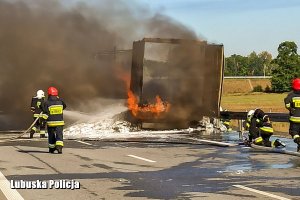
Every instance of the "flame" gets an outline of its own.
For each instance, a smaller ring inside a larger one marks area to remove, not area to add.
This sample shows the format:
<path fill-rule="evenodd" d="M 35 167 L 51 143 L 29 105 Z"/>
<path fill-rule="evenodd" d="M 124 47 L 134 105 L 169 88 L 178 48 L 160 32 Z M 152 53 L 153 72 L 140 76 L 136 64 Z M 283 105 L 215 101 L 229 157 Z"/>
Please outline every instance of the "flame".
<path fill-rule="evenodd" d="M 156 117 L 163 113 L 165 113 L 169 111 L 171 105 L 167 102 L 163 102 L 162 99 L 158 95 L 155 97 L 156 101 L 154 104 L 148 104 L 144 106 L 139 106 L 138 104 L 139 102 L 137 97 L 130 89 L 130 76 L 127 72 L 126 74 L 120 67 L 118 69 L 117 67 L 117 72 L 118 78 L 119 78 L 125 82 L 128 96 L 127 103 L 128 108 L 134 116 L 136 116 L 140 113 L 150 113 L 154 114 L 154 117 Z"/>
<path fill-rule="evenodd" d="M 157 94 L 156 98 L 156 102 L 153 104 L 148 104 L 144 106 L 139 106 L 137 97 L 133 94 L 133 92 L 129 90 L 128 93 L 128 97 L 127 101 L 129 110 L 131 110 L 132 114 L 137 117 L 138 113 L 150 113 L 155 114 L 154 117 L 158 116 L 162 113 L 168 112 L 170 108 L 170 104 L 167 102 L 163 102 L 159 96 Z"/>

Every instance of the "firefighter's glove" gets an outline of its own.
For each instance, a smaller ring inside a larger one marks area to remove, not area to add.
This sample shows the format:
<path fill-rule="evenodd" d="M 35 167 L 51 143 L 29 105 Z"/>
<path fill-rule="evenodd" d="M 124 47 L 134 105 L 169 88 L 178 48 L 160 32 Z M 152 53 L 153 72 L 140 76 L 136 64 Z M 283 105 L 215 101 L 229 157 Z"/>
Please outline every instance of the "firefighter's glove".
<path fill-rule="evenodd" d="M 251 141 L 247 140 L 244 140 L 244 145 L 250 147 L 251 147 Z"/>

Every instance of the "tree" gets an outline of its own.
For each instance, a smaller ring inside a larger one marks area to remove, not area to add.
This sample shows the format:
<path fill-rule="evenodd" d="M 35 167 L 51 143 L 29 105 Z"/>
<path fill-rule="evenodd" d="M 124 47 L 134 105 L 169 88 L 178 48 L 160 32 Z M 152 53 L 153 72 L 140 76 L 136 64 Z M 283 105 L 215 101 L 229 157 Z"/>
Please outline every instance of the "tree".
<path fill-rule="evenodd" d="M 247 75 L 248 58 L 240 55 L 233 54 L 225 59 L 225 73 L 224 71 L 225 76 L 242 76 Z"/>
<path fill-rule="evenodd" d="M 248 75 L 257 76 L 262 76 L 263 74 L 263 60 L 256 54 L 257 53 L 253 51 L 248 57 L 249 61 L 249 65 L 248 67 L 250 74 Z"/>
<path fill-rule="evenodd" d="M 285 92 L 290 90 L 290 87 L 292 79 L 296 77 L 300 77 L 300 58 L 298 54 L 297 53 L 297 46 L 294 42 L 290 41 L 285 41 L 280 44 L 278 48 L 278 56 L 272 61 L 275 65 L 275 66 L 272 72 L 272 80 L 271 78 L 272 90 L 275 92 Z"/>
<path fill-rule="evenodd" d="M 246 56 L 242 56 L 240 55 L 234 54 L 229 57 L 225 58 L 225 73 L 224 71 L 225 76 L 255 76 L 270 75 L 272 67 L 275 64 L 271 64 L 272 59 L 272 55 L 266 51 L 264 51 L 259 54 L 253 51 L 250 55 Z"/>
<path fill-rule="evenodd" d="M 265 51 L 264 51 L 259 54 L 258 53 L 258 57 L 262 60 L 263 67 L 262 65 L 263 69 L 263 75 L 266 76 L 271 75 L 271 72 L 274 66 L 274 65 L 271 64 L 272 60 L 272 56 L 269 52 Z"/>

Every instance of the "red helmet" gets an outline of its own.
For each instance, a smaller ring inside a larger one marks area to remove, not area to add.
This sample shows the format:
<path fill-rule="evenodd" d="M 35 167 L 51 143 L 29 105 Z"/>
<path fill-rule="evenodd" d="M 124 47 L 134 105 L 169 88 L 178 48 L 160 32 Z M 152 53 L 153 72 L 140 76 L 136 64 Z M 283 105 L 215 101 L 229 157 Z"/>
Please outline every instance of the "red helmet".
<path fill-rule="evenodd" d="M 292 85 L 293 90 L 300 90 L 300 78 L 297 78 L 293 80 Z"/>
<path fill-rule="evenodd" d="M 58 96 L 58 90 L 54 87 L 49 87 L 48 90 L 48 95 L 54 96 Z"/>

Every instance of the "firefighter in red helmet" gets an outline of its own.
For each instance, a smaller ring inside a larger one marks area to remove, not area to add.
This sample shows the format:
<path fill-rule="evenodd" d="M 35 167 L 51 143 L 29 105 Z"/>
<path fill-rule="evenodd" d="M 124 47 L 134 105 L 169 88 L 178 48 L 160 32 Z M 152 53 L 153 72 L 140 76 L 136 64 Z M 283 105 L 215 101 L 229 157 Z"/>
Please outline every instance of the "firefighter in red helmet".
<path fill-rule="evenodd" d="M 292 87 L 293 91 L 289 93 L 285 99 L 284 98 L 285 107 L 289 110 L 290 118 L 289 117 L 290 124 L 289 133 L 293 138 L 294 142 L 298 145 L 297 148 L 298 153 L 300 150 L 300 135 L 299 137 L 300 131 L 300 78 L 297 78 L 292 81 Z"/>
<path fill-rule="evenodd" d="M 62 149 L 64 145 L 63 142 L 63 128 L 64 124 L 63 115 L 63 111 L 66 107 L 66 105 L 62 99 L 58 97 L 58 90 L 54 87 L 49 87 L 48 90 L 48 99 L 45 101 L 43 111 L 44 109 L 44 112 L 47 116 L 47 128 L 48 134 L 49 152 L 53 154 L 56 149 L 60 155 L 62 153 Z"/>

